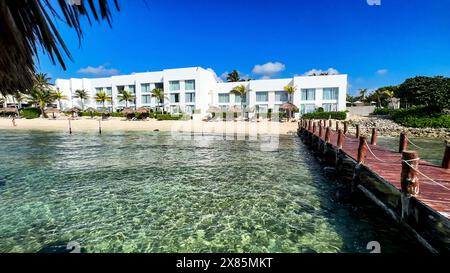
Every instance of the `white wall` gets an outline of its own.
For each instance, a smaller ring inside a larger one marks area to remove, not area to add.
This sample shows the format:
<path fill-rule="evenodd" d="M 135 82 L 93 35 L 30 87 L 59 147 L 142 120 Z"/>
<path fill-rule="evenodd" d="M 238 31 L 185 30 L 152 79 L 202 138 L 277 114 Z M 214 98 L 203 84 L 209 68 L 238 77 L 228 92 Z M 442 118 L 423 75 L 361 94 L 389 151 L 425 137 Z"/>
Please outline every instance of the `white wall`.
<path fill-rule="evenodd" d="M 235 96 L 229 92 L 235 87 L 243 84 L 248 88 L 247 105 L 251 107 L 257 104 L 264 104 L 273 110 L 276 104 L 282 103 L 275 101 L 275 91 L 283 91 L 286 85 L 292 85 L 296 87 L 297 91 L 293 97 L 293 103 L 299 107 L 304 103 L 313 103 L 316 107 L 320 107 L 325 103 L 337 103 L 338 110 L 345 110 L 346 104 L 345 105 L 347 90 L 347 75 L 304 76 L 280 79 L 255 80 L 243 82 L 222 83 L 217 81 L 214 74 L 210 71 L 199 67 L 190 67 L 192 68 L 168 69 L 162 71 L 154 72 L 137 73 L 131 75 L 113 76 L 108 78 L 56 80 L 56 86 L 66 95 L 71 99 L 63 103 L 63 108 L 76 106 L 80 107 L 79 99 L 73 98 L 75 90 L 80 89 L 84 89 L 88 91 L 91 98 L 85 103 L 85 107 L 97 107 L 95 100 L 95 87 L 112 87 L 114 110 L 118 108 L 120 105 L 117 95 L 117 86 L 124 85 L 135 85 L 136 95 L 136 107 L 142 106 L 141 98 L 142 94 L 141 87 L 141 83 L 150 83 L 150 89 L 153 90 L 155 83 L 163 83 L 166 96 L 165 103 L 165 109 L 169 110 L 171 106 L 178 106 L 183 112 L 187 104 L 185 101 L 185 80 L 195 80 L 195 109 L 200 110 L 202 114 L 206 114 L 207 110 L 210 106 L 218 106 L 222 105 L 218 101 L 218 94 L 222 93 L 226 93 L 230 94 L 230 101 L 227 105 L 229 106 L 241 104 L 235 102 Z M 322 96 L 323 92 L 323 88 L 339 88 L 339 95 L 337 101 L 324 101 Z M 311 102 L 306 102 L 301 100 L 301 89 L 312 88 L 316 89 L 315 100 Z M 256 92 L 268 92 L 268 102 L 256 103 Z M 169 81 L 180 81 L 180 91 L 169 91 Z M 171 93 L 179 93 L 180 98 L 179 103 L 175 103 L 169 100 Z M 156 99 L 153 98 L 150 104 L 144 106 L 154 107 L 157 105 Z"/>

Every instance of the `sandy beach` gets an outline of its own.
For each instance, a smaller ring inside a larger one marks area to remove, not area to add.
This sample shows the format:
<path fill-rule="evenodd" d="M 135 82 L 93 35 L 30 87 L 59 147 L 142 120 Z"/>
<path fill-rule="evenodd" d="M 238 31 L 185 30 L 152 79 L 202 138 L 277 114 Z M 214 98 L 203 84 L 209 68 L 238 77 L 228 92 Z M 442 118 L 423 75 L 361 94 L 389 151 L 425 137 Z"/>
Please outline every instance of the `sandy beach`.
<path fill-rule="evenodd" d="M 102 132 L 121 131 L 152 131 L 175 132 L 211 133 L 224 134 L 239 134 L 252 135 L 256 134 L 285 135 L 294 134 L 297 129 L 297 122 L 278 122 L 262 121 L 258 122 L 226 121 L 228 122 L 218 121 L 209 122 L 201 121 L 168 121 L 159 121 L 152 119 L 148 121 L 128 121 L 121 118 L 112 118 L 108 120 L 104 120 L 85 118 L 75 119 L 70 121 L 73 132 L 98 132 L 100 123 Z M 4 118 L 0 118 L 0 129 L 21 130 L 61 131 L 69 132 L 69 119 L 58 119 L 54 120 L 50 119 L 16 119 L 16 127 L 13 126 L 11 119 Z"/>

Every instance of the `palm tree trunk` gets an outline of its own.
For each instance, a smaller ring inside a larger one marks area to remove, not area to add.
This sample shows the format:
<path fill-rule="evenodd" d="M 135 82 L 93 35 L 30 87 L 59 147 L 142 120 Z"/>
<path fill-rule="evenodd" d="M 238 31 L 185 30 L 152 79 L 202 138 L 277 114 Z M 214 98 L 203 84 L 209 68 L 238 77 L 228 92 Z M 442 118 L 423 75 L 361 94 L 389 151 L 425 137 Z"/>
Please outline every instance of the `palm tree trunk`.
<path fill-rule="evenodd" d="M 58 102 L 60 110 L 62 110 L 62 106 L 61 101 L 62 100 L 58 99 Z"/>

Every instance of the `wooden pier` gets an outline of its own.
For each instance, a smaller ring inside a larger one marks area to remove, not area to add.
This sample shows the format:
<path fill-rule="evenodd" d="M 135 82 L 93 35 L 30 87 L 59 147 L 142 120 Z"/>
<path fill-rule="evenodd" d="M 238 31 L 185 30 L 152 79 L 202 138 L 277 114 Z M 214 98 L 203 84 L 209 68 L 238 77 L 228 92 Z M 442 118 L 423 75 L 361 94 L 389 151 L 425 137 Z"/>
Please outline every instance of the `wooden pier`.
<path fill-rule="evenodd" d="M 376 145 L 378 136 L 376 128 L 370 128 L 371 136 L 362 136 L 360 126 L 355 127 L 357 136 L 349 135 L 346 122 L 342 127 L 337 120 L 335 128 L 325 121 L 301 120 L 299 124 L 298 134 L 302 139 L 304 143 L 311 147 L 324 163 L 335 169 L 337 178 L 344 178 L 353 190 L 358 189 L 383 209 L 395 220 L 406 226 L 420 242 L 433 252 L 439 252 L 450 253 L 450 150 L 448 142 L 441 166 L 437 166 L 426 161 L 420 159 L 420 153 L 408 150 L 408 139 L 406 133 L 402 134 L 400 138 L 398 151 L 390 151 Z"/>

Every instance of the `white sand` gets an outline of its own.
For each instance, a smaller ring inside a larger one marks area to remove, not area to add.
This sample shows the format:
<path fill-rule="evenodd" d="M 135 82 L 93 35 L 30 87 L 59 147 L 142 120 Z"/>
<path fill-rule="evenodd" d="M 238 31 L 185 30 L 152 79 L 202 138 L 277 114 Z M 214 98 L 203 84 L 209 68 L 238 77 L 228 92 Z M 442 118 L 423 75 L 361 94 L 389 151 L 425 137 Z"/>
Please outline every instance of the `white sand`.
<path fill-rule="evenodd" d="M 293 134 L 297 131 L 297 122 L 273 122 L 265 121 L 257 122 L 227 121 L 229 122 L 217 121 L 208 122 L 202 121 L 158 121 L 153 119 L 148 121 L 127 121 L 122 118 L 112 118 L 111 120 L 101 121 L 102 132 L 121 131 L 152 131 L 156 130 L 168 132 L 172 132 L 176 131 L 181 132 L 209 133 L 226 134 L 243 134 L 247 135 L 262 134 L 278 135 Z M 69 120 L 65 119 L 52 120 L 50 119 L 16 119 L 16 127 L 13 128 L 12 119 L 0 118 L 0 129 L 23 130 L 65 131 L 69 132 Z M 71 120 L 72 131 L 75 132 L 85 131 L 98 132 L 99 128 L 99 119 L 95 119 L 83 118 L 84 119 Z"/>

